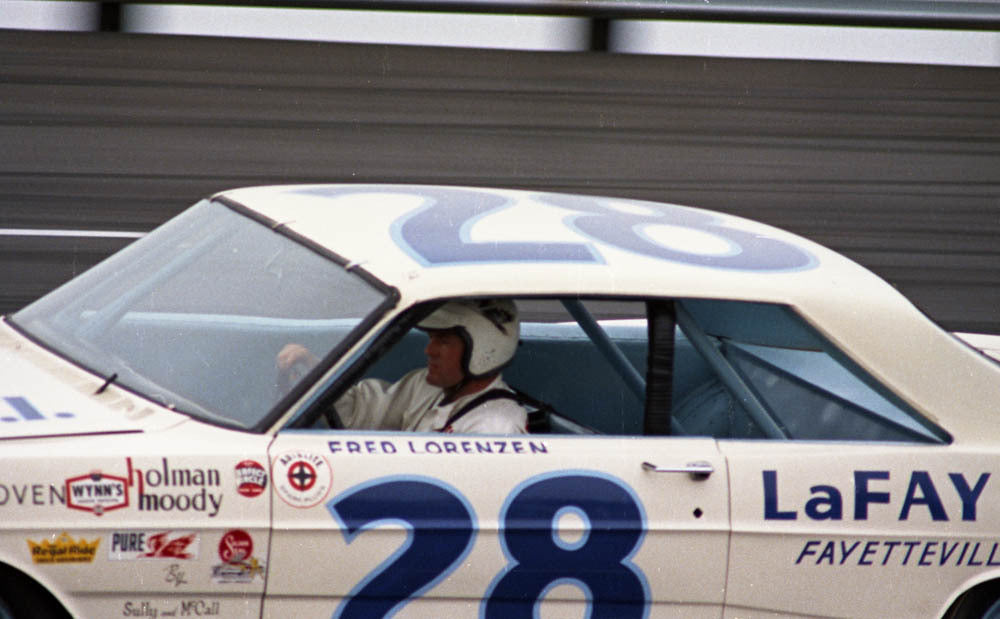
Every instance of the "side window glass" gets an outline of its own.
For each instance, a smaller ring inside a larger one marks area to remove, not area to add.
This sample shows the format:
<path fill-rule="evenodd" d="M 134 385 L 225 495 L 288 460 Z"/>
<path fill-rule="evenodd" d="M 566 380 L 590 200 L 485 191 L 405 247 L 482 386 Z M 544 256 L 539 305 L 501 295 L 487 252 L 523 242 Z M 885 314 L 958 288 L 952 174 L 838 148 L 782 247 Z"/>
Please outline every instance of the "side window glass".
<path fill-rule="evenodd" d="M 538 434 L 643 436 L 646 425 L 647 358 L 669 367 L 669 372 L 660 367 L 652 376 L 657 386 L 652 406 L 670 406 L 672 435 L 740 439 L 947 442 L 948 436 L 851 362 L 788 307 L 746 302 L 684 299 L 662 300 L 649 306 L 644 299 L 531 299 L 515 299 L 520 315 L 520 342 L 511 362 L 502 371 L 503 381 L 521 396 L 520 403 L 528 412 L 527 431 Z M 397 339 L 359 378 L 377 379 L 385 390 L 416 369 L 426 367 L 427 334 L 413 328 Z M 665 307 L 676 315 L 675 337 L 650 343 L 646 311 L 661 312 Z M 397 426 L 375 423 L 348 426 L 365 430 L 399 430 Z"/>
<path fill-rule="evenodd" d="M 644 302 L 631 300 L 515 299 L 520 315 L 520 343 L 512 361 L 502 371 L 502 380 L 523 397 L 522 404 L 528 411 L 528 431 L 532 433 L 592 435 L 638 435 L 643 433 L 647 348 L 646 307 Z M 418 329 L 410 329 L 365 370 L 362 379 L 377 379 L 390 386 L 415 369 L 426 366 L 425 348 L 429 337 Z M 581 320 L 593 322 L 606 339 L 603 348 L 583 326 Z"/>
<path fill-rule="evenodd" d="M 688 319 L 680 321 L 681 332 L 677 337 L 675 361 L 678 375 L 701 372 L 700 380 L 676 381 L 673 414 L 687 433 L 739 439 L 834 440 L 944 442 L 947 436 L 850 361 L 786 307 L 741 302 L 681 300 L 677 304 Z"/>
<path fill-rule="evenodd" d="M 597 300 L 569 301 L 571 309 L 575 305 L 596 322 L 613 346 L 615 352 L 603 351 L 578 321 L 561 300 L 543 301 L 529 300 L 522 302 L 527 319 L 522 323 L 522 342 L 514 361 L 504 375 L 509 384 L 550 405 L 552 409 L 540 431 L 559 434 L 574 433 L 594 433 L 616 435 L 641 435 L 643 430 L 644 392 L 647 352 L 645 304 L 637 301 Z"/>

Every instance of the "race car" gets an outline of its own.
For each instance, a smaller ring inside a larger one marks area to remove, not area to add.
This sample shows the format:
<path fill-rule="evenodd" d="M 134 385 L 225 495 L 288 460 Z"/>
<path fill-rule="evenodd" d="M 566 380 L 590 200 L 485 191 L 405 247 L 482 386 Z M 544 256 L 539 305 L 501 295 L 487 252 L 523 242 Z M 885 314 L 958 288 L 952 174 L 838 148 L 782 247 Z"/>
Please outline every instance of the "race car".
<path fill-rule="evenodd" d="M 410 185 L 293 185 L 236 189 L 207 198 L 110 258 L 0 323 L 0 617 L 595 617 L 999 617 L 1000 609 L 1000 369 L 998 337 L 958 337 L 939 328 L 884 281 L 833 251 L 775 228 L 721 213 L 647 201 L 512 190 Z M 525 421 L 510 432 L 461 431 L 458 423 L 407 427 L 344 416 L 342 402 L 362 384 L 398 385 L 415 371 L 427 372 L 420 389 L 453 387 L 432 382 L 435 329 L 430 320 L 448 306 L 495 307 L 498 302 L 511 309 L 495 322 L 514 344 L 491 369 Z M 282 364 L 288 348 L 310 354 Z"/>

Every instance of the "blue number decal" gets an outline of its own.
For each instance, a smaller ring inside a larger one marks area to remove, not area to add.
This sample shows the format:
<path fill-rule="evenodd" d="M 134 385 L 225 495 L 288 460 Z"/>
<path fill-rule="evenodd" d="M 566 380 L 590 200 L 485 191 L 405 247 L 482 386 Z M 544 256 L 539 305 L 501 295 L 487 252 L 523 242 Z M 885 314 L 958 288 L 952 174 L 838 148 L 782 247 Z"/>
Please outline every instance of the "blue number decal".
<path fill-rule="evenodd" d="M 713 268 L 755 271 L 785 271 L 811 268 L 817 261 L 808 251 L 779 239 L 726 225 L 722 219 L 710 213 L 668 204 L 658 204 L 622 199 L 583 198 L 561 194 L 498 192 L 447 187 L 397 186 L 349 186 L 298 189 L 294 192 L 337 198 L 376 193 L 416 197 L 422 204 L 394 222 L 391 233 L 398 246 L 422 265 L 431 266 L 467 263 L 508 263 L 528 260 L 579 263 L 600 263 L 605 260 L 595 245 L 604 244 L 656 259 Z M 558 242 L 524 241 L 474 242 L 468 233 L 475 223 L 488 215 L 509 207 L 521 200 L 536 201 L 535 208 L 544 208 L 546 204 L 570 211 L 569 226 L 593 242 Z M 701 253 L 686 251 L 660 243 L 644 232 L 647 227 L 666 225 L 711 235 L 728 247 L 724 252 Z"/>
<path fill-rule="evenodd" d="M 534 618 L 539 604 L 553 588 L 564 583 L 578 587 L 585 593 L 592 619 L 643 619 L 648 615 L 649 593 L 644 574 L 630 561 L 642 542 L 646 520 L 639 501 L 621 481 L 596 472 L 546 475 L 526 482 L 513 492 L 501 513 L 502 533 L 501 544 L 510 563 L 498 576 L 485 593 L 481 611 L 483 619 Z M 337 619 L 392 616 L 408 601 L 429 590 L 458 566 L 471 549 L 475 514 L 456 490 L 438 481 L 420 477 L 393 477 L 358 486 L 331 500 L 326 506 L 343 527 L 348 544 L 363 531 L 384 524 L 401 524 L 410 532 L 406 543 L 352 590 L 333 616 Z M 572 542 L 560 537 L 559 522 L 568 513 L 584 523 L 580 538 Z"/>
<path fill-rule="evenodd" d="M 777 239 L 726 226 L 719 218 L 710 213 L 659 203 L 654 211 L 647 203 L 625 200 L 609 200 L 605 203 L 579 200 L 569 196 L 543 195 L 541 199 L 550 204 L 583 213 L 572 220 L 572 225 L 585 236 L 624 250 L 663 260 L 716 268 L 758 271 L 778 271 L 802 269 L 813 266 L 814 258 L 802 249 Z M 687 252 L 665 246 L 643 234 L 643 228 L 655 225 L 668 225 L 708 233 L 723 241 L 729 248 L 729 252 L 708 254 Z M 629 210 L 615 209 L 614 204 L 629 205 Z"/>
<path fill-rule="evenodd" d="M 397 477 L 374 481 L 351 490 L 331 500 L 327 506 L 333 516 L 343 525 L 345 539 L 350 543 L 363 531 L 385 524 L 400 524 L 408 530 L 408 539 L 398 550 L 352 590 L 333 617 L 347 619 L 391 616 L 408 601 L 427 591 L 457 567 L 471 548 L 474 517 L 472 510 L 455 490 L 436 480 L 414 477 Z"/>
<path fill-rule="evenodd" d="M 469 237 L 469 230 L 478 219 L 510 206 L 513 202 L 503 194 L 447 188 L 435 188 L 433 194 L 426 196 L 424 206 L 395 221 L 393 234 L 398 244 L 412 256 L 426 266 L 462 263 L 489 262 L 513 262 L 529 260 L 564 262 L 597 262 L 589 244 L 560 242 L 472 242 Z"/>
<path fill-rule="evenodd" d="M 582 589 L 588 599 L 591 619 L 625 619 L 645 617 L 648 611 L 648 587 L 643 574 L 629 561 L 640 545 L 644 529 L 644 516 L 638 501 L 620 481 L 593 473 L 579 473 L 545 477 L 525 483 L 510 499 L 501 516 L 503 531 L 502 545 L 511 562 L 507 570 L 499 575 L 486 594 L 481 615 L 485 619 L 519 618 L 530 619 L 536 616 L 536 606 L 555 585 L 572 584 Z M 559 518 L 567 512 L 574 513 L 587 524 L 583 538 L 574 544 L 561 539 L 557 530 Z"/>

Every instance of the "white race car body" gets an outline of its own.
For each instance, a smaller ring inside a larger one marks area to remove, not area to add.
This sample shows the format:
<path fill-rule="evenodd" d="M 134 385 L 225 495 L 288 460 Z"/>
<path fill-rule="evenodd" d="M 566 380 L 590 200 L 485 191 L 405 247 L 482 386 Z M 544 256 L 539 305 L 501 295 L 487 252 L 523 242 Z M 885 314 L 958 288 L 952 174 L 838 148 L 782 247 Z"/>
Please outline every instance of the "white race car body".
<path fill-rule="evenodd" d="M 0 563 L 6 583 L 0 598 L 14 617 L 27 613 L 15 594 L 29 589 L 31 603 L 83 617 L 742 617 L 769 616 L 906 617 L 979 616 L 994 603 L 1000 578 L 1000 422 L 1000 366 L 982 352 L 937 327 L 882 280 L 828 249 L 768 226 L 697 209 L 616 199 L 449 187 L 336 185 L 249 188 L 219 194 L 0 325 Z M 331 403 L 363 375 L 393 379 L 421 362 L 422 342 L 408 328 L 444 299 L 510 297 L 522 307 L 522 347 L 503 377 L 551 406 L 533 413 L 532 432 L 506 436 L 326 428 Z M 320 361 L 283 385 L 274 358 L 286 343 L 306 344 Z M 988 351 L 992 342 L 972 334 L 968 341 Z"/>

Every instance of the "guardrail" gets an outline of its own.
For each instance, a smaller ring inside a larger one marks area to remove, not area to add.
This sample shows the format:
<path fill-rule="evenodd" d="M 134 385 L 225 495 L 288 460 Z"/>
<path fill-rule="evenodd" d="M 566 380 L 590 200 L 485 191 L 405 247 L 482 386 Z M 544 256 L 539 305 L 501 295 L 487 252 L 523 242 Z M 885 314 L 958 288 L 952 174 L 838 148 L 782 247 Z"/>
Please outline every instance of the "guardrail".
<path fill-rule="evenodd" d="M 948 0 L 836 0 L 814 1 L 792 0 L 571 0 L 237 0 L 185 0 L 185 4 L 244 6 L 265 6 L 275 8 L 313 8 L 412 11 L 426 10 L 444 12 L 577 16 L 601 19 L 657 19 L 775 23 L 989 30 L 1000 30 L 1000 2 L 993 0 Z M 168 0 L 150 0 L 154 4 L 176 3 Z M 101 3 L 111 10 L 119 3 Z"/>

